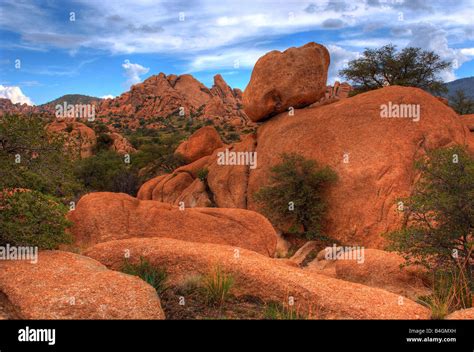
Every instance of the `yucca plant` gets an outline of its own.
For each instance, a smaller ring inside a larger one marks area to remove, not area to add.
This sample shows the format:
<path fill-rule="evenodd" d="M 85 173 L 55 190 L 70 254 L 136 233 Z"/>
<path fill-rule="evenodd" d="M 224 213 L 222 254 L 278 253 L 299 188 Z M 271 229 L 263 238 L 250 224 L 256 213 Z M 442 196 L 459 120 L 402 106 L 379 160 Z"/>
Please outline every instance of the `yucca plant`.
<path fill-rule="evenodd" d="M 233 276 L 222 271 L 221 267 L 216 267 L 211 273 L 204 277 L 203 282 L 203 288 L 205 295 L 207 304 L 222 306 L 227 299 L 229 298 L 231 289 L 234 285 L 234 281 Z"/>

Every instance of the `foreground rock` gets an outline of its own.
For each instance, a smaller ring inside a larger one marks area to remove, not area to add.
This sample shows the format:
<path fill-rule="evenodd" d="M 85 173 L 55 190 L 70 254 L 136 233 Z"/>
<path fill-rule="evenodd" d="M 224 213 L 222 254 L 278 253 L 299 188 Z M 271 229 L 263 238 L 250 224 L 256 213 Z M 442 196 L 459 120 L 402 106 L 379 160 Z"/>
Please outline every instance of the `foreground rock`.
<path fill-rule="evenodd" d="M 329 53 L 324 46 L 311 42 L 301 47 L 288 49 L 283 52 L 271 51 L 259 59 L 253 69 L 250 81 L 243 94 L 243 102 L 245 111 L 252 121 L 259 121 L 279 113 L 286 111 L 291 107 L 295 108 L 301 108 L 316 102 L 325 95 L 328 68 L 330 61 Z"/>
<path fill-rule="evenodd" d="M 446 319 L 451 320 L 474 320 L 474 308 L 467 308 L 469 309 L 464 309 L 455 311 L 447 316 Z"/>
<path fill-rule="evenodd" d="M 454 111 L 431 95 L 417 88 L 391 86 L 341 100 L 329 105 L 297 110 L 294 117 L 283 113 L 269 120 L 259 128 L 257 142 L 258 167 L 250 172 L 247 194 L 251 195 L 270 182 L 271 167 L 281 162 L 279 155 L 283 153 L 296 153 L 330 167 L 337 172 L 339 179 L 328 191 L 328 212 L 326 233 L 343 243 L 350 245 L 363 245 L 370 248 L 379 248 L 383 247 L 382 233 L 396 229 L 401 225 L 403 217 L 396 209 L 396 199 L 410 195 L 417 176 L 413 168 L 414 161 L 433 149 L 455 145 L 469 145 L 474 149 L 473 138 Z M 420 118 L 417 122 L 410 118 L 382 118 L 380 114 L 382 105 L 390 104 L 415 104 L 420 106 Z M 248 195 L 248 209 L 259 210 L 259 205 Z"/>
<path fill-rule="evenodd" d="M 203 157 L 211 154 L 214 150 L 223 146 L 223 143 L 218 133 L 213 126 L 206 126 L 201 128 L 194 133 L 185 141 L 180 144 L 174 153 L 180 155 L 189 163 L 193 162 Z"/>
<path fill-rule="evenodd" d="M 426 280 L 424 271 L 419 267 L 409 266 L 401 268 L 400 266 L 405 263 L 404 259 L 395 253 L 374 249 L 365 249 L 362 260 L 358 260 L 356 255 L 351 255 L 351 253 L 346 253 L 348 259 L 336 260 L 335 265 L 336 277 L 345 280 L 359 283 L 370 286 L 382 288 L 389 291 L 415 299 L 417 296 L 430 294 L 424 282 Z"/>
<path fill-rule="evenodd" d="M 137 277 L 109 270 L 98 262 L 90 258 L 67 252 L 55 251 L 44 251 L 39 253 L 38 263 L 34 264 L 23 261 L 0 261 L 0 290 L 8 300 L 8 305 L 15 308 L 15 314 L 21 319 L 164 319 L 164 314 L 161 308 L 160 301 L 154 288 Z"/>
<path fill-rule="evenodd" d="M 155 201 L 142 201 L 125 194 L 104 192 L 88 194 L 81 198 L 77 205 L 75 210 L 70 213 L 69 218 L 75 223 L 71 230 L 78 244 L 82 246 L 88 246 L 96 243 L 133 237 L 166 237 L 195 242 L 224 244 L 249 249 L 268 256 L 274 256 L 276 247 L 276 233 L 272 226 L 266 218 L 255 212 L 239 209 L 194 208 L 181 210 L 177 207 L 172 205 Z"/>
<path fill-rule="evenodd" d="M 287 304 L 293 297 L 297 312 L 308 313 L 314 318 L 325 319 L 427 319 L 430 315 L 426 308 L 408 299 L 400 305 L 398 295 L 379 289 L 335 279 L 311 273 L 254 252 L 243 249 L 236 253 L 235 248 L 230 246 L 186 242 L 167 238 L 138 239 L 131 239 L 101 243 L 86 250 L 85 254 L 101 262 L 114 270 L 122 265 L 124 250 L 130 251 L 130 261 L 138 261 L 140 256 L 144 256 L 154 265 L 166 269 L 173 284 L 181 283 L 191 275 L 205 275 L 219 267 L 223 271 L 231 274 L 235 281 L 235 294 L 255 296 L 266 302 L 275 301 Z"/>

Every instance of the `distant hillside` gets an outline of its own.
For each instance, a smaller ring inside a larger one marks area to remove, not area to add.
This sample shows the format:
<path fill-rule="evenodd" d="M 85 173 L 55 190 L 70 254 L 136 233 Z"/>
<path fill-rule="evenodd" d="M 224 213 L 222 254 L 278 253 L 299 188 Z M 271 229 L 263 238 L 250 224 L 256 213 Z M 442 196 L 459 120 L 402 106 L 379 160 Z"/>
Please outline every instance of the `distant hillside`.
<path fill-rule="evenodd" d="M 467 77 L 469 78 L 465 78 L 459 79 L 445 84 L 448 88 L 448 93 L 444 96 L 450 96 L 454 95 L 457 90 L 462 90 L 465 92 L 466 96 L 472 98 L 470 99 L 474 99 L 474 77 Z"/>
<path fill-rule="evenodd" d="M 100 102 L 100 98 L 85 95 L 77 94 L 67 94 L 47 103 L 40 105 L 43 106 L 54 106 L 59 104 L 63 104 L 65 101 L 69 104 L 75 105 L 76 104 L 91 104 Z"/>

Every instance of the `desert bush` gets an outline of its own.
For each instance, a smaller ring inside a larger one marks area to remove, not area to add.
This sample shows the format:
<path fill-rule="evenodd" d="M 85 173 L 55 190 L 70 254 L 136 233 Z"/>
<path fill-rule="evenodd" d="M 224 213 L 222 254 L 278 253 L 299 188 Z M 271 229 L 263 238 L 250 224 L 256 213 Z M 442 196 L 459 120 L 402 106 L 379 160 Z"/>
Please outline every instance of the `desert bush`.
<path fill-rule="evenodd" d="M 71 235 L 65 231 L 72 224 L 66 219 L 67 207 L 61 204 L 59 200 L 51 196 L 48 196 L 36 191 L 26 190 L 11 190 L 5 189 L 0 194 L 0 244 L 4 245 L 8 243 L 17 246 L 36 246 L 42 249 L 57 249 L 60 244 L 71 243 L 72 241 Z"/>
<path fill-rule="evenodd" d="M 63 198 L 70 198 L 81 191 L 81 185 L 74 176 L 71 157 L 66 154 L 62 137 L 55 135 L 48 135 L 45 129 L 46 123 L 38 116 L 27 117 L 16 115 L 5 115 L 0 118 L 0 190 L 8 188 L 24 188 Z"/>
<path fill-rule="evenodd" d="M 223 272 L 220 267 L 216 267 L 213 271 L 203 278 L 203 283 L 202 285 L 206 299 L 207 304 L 222 306 L 227 299 L 229 298 L 231 290 L 234 284 L 234 280 L 232 275 Z"/>
<path fill-rule="evenodd" d="M 135 196 L 138 189 L 138 182 L 137 169 L 132 165 L 126 164 L 122 156 L 112 151 L 102 151 L 94 156 L 77 161 L 74 170 L 76 176 L 88 191 L 97 191 L 120 192 L 129 194 Z"/>
<path fill-rule="evenodd" d="M 169 289 L 168 282 L 168 275 L 165 269 L 153 266 L 146 258 L 140 257 L 140 262 L 136 264 L 130 263 L 127 259 L 124 263 L 121 269 L 121 271 L 127 274 L 137 276 L 149 284 L 154 287 L 158 294 L 161 295 L 167 290 Z"/>
<path fill-rule="evenodd" d="M 295 307 L 296 306 L 285 306 L 277 302 L 270 302 L 266 304 L 265 309 L 263 315 L 264 319 L 271 320 L 303 320 L 309 318 L 303 314 L 299 313 Z"/>
<path fill-rule="evenodd" d="M 260 204 L 265 215 L 276 225 L 282 227 L 290 226 L 293 231 L 308 238 L 323 237 L 322 230 L 322 224 L 326 209 L 326 203 L 324 199 L 324 190 L 337 179 L 337 175 L 328 167 L 319 167 L 315 161 L 306 159 L 298 154 L 281 154 L 282 162 L 271 168 L 271 174 L 270 185 L 263 187 L 254 194 L 254 199 Z M 303 233 L 299 232 L 301 227 Z"/>
<path fill-rule="evenodd" d="M 442 272 L 453 273 L 460 272 L 455 276 L 462 281 L 456 292 L 457 296 L 456 301 L 464 308 L 471 307 L 471 300 L 462 298 L 463 296 L 470 297 L 470 293 L 473 283 L 471 263 L 474 258 L 473 252 L 474 246 L 473 238 L 474 226 L 474 159 L 462 146 L 433 150 L 425 157 L 415 163 L 416 170 L 420 173 L 420 177 L 410 197 L 399 200 L 398 204 L 402 206 L 405 226 L 399 230 L 388 233 L 384 235 L 389 241 L 388 250 L 398 251 L 406 260 L 408 265 L 415 264 L 424 266 L 433 273 L 435 290 Z"/>

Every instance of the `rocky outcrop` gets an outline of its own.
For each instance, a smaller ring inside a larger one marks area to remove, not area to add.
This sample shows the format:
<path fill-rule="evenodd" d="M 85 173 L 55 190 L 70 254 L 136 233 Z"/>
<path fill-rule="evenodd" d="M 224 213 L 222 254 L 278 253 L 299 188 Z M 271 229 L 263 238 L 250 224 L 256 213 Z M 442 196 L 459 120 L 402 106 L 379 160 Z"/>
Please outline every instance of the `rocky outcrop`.
<path fill-rule="evenodd" d="M 181 210 L 177 207 L 172 205 L 155 201 L 142 201 L 122 193 L 113 193 L 101 192 L 84 195 L 77 204 L 75 210 L 69 213 L 69 218 L 75 225 L 70 229 L 80 247 L 85 247 L 101 242 L 134 237 L 166 237 L 195 242 L 225 244 L 232 246 L 249 249 L 268 256 L 274 256 L 276 247 L 276 233 L 269 221 L 258 213 L 241 209 L 185 208 Z"/>
<path fill-rule="evenodd" d="M 155 200 L 171 203 L 177 205 L 180 201 L 184 201 L 187 207 L 214 205 L 221 208 L 247 208 L 247 185 L 252 164 L 233 164 L 220 163 L 220 155 L 228 154 L 237 156 L 241 155 L 245 156 L 255 152 L 256 142 L 256 136 L 251 134 L 244 137 L 242 141 L 230 146 L 224 146 L 213 151 L 211 155 L 200 158 L 192 163 L 177 169 L 171 174 L 158 176 L 144 183 L 138 193 L 138 199 Z M 199 176 L 204 178 L 201 186 L 195 181 Z M 199 148 L 201 144 L 197 144 L 195 148 Z M 198 174 L 204 172 L 203 176 Z M 189 198 L 190 193 L 194 195 Z"/>
<path fill-rule="evenodd" d="M 242 95 L 240 90 L 230 88 L 219 74 L 214 77 L 214 85 L 209 89 L 189 74 L 179 75 L 167 75 L 161 73 L 150 77 L 141 83 L 133 85 L 129 91 L 113 99 L 104 99 L 98 109 L 98 117 L 106 118 L 115 116 L 125 118 L 141 118 L 148 119 L 158 117 L 164 118 L 173 115 L 202 120 L 228 121 L 236 119 L 240 121 L 245 125 L 251 122 L 241 108 Z"/>
<path fill-rule="evenodd" d="M 413 167 L 414 160 L 424 155 L 427 151 L 456 144 L 473 146 L 472 137 L 455 112 L 431 95 L 418 88 L 392 86 L 361 94 L 329 105 L 297 110 L 294 116 L 283 113 L 269 120 L 259 128 L 257 142 L 258 167 L 250 172 L 247 194 L 251 195 L 270 182 L 270 168 L 279 163 L 281 153 L 297 153 L 322 165 L 328 165 L 338 173 L 338 181 L 328 191 L 327 198 L 329 207 L 327 219 L 326 233 L 341 242 L 350 245 L 363 245 L 370 248 L 379 248 L 383 247 L 382 233 L 399 228 L 404 217 L 396 210 L 396 199 L 410 195 L 417 176 Z M 381 106 L 391 104 L 414 104 L 420 106 L 420 118 L 381 118 Z M 259 210 L 259 206 L 248 196 L 248 209 Z"/>
<path fill-rule="evenodd" d="M 120 134 L 115 132 L 113 132 L 108 135 L 110 136 L 112 140 L 112 144 L 110 148 L 111 150 L 123 155 L 126 154 L 130 154 L 136 152 L 136 150 L 127 139 Z"/>
<path fill-rule="evenodd" d="M 195 132 L 185 141 L 180 144 L 176 150 L 174 154 L 180 155 L 189 163 L 193 162 L 206 156 L 210 155 L 214 150 L 223 146 L 223 143 L 218 133 L 213 126 L 206 126 L 201 128 Z"/>
<path fill-rule="evenodd" d="M 295 109 L 304 107 L 317 101 L 324 96 L 326 88 L 327 74 L 330 61 L 329 53 L 324 46 L 311 42 L 301 47 L 288 49 L 283 52 L 271 51 L 259 59 L 253 69 L 250 81 L 243 94 L 243 102 L 245 111 L 252 121 L 259 121 L 287 110 L 291 107 Z"/>
<path fill-rule="evenodd" d="M 333 86 L 327 85 L 325 95 L 321 99 L 314 103 L 309 106 L 311 107 L 315 107 L 317 106 L 330 104 L 349 97 L 350 93 L 353 89 L 351 85 L 346 82 L 341 83 L 337 80 Z"/>
<path fill-rule="evenodd" d="M 164 314 L 161 308 L 160 301 L 154 288 L 137 277 L 109 270 L 98 262 L 90 258 L 68 252 L 56 251 L 40 251 L 37 263 L 33 264 L 26 261 L 0 261 L 0 290 L 5 296 L 8 301 L 8 306 L 13 307 L 16 318 L 29 319 L 164 319 Z"/>
<path fill-rule="evenodd" d="M 428 309 L 408 299 L 401 304 L 398 295 L 380 289 L 335 279 L 307 272 L 302 269 L 290 266 L 277 259 L 273 259 L 249 250 L 241 249 L 237 251 L 232 246 L 186 242 L 167 238 L 136 239 L 113 241 L 99 244 L 88 249 L 84 254 L 99 261 L 112 269 L 122 266 L 124 250 L 128 250 L 130 254 L 130 261 L 135 262 L 142 256 L 155 266 L 165 268 L 169 274 L 170 284 L 178 284 L 191 275 L 207 275 L 218 267 L 223 271 L 233 276 L 235 282 L 233 292 L 237 296 L 248 296 L 257 297 L 265 302 L 274 301 L 287 305 L 294 300 L 295 311 L 308 314 L 311 318 L 324 319 L 429 319 Z"/>
<path fill-rule="evenodd" d="M 74 156 L 85 158 L 92 156 L 97 142 L 96 135 L 93 129 L 80 122 L 63 120 L 65 121 L 55 121 L 47 125 L 46 130 L 50 133 L 58 134 L 65 138 L 65 148 L 71 151 Z"/>

